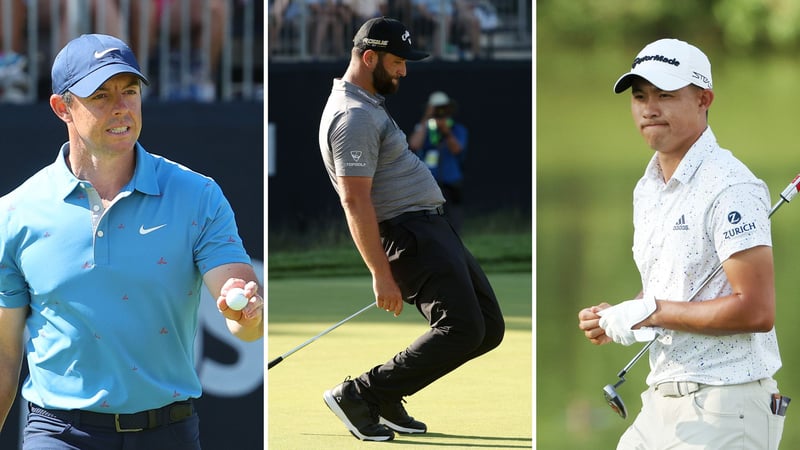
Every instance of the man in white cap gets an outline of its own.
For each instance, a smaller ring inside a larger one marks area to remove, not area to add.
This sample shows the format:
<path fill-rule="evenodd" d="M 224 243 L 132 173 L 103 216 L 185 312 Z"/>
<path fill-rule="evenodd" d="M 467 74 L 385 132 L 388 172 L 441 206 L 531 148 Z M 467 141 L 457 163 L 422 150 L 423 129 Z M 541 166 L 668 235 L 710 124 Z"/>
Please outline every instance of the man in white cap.
<path fill-rule="evenodd" d="M 468 131 L 465 125 L 455 120 L 456 104 L 444 91 L 434 91 L 430 96 L 422 118 L 408 138 L 409 148 L 423 160 L 434 176 L 445 198 L 445 212 L 449 220 L 458 233 L 462 230 L 463 219 L 463 199 L 464 165 L 468 140 Z"/>
<path fill-rule="evenodd" d="M 233 211 L 218 185 L 211 179 L 164 158 L 149 153 L 137 142 L 142 128 L 142 83 L 148 83 L 128 45 L 113 36 L 90 34 L 71 40 L 58 54 L 53 62 L 50 107 L 67 128 L 68 141 L 60 147 L 56 160 L 0 200 L 0 210 L 4 211 L 0 226 L 0 427 L 5 419 L 16 394 L 23 352 L 23 333 L 26 327 L 31 336 L 24 345 L 29 372 L 21 391 L 29 406 L 22 449 L 199 449 L 199 420 L 192 401 L 203 392 L 194 362 L 194 339 L 198 330 L 198 308 L 203 283 L 217 299 L 216 304 L 232 335 L 249 342 L 263 337 L 263 303 L 253 268 L 238 233 Z M 233 287 L 243 288 L 249 301 L 243 310 L 229 309 L 224 296 Z"/>
<path fill-rule="evenodd" d="M 706 118 L 714 97 L 710 62 L 700 49 L 677 39 L 662 39 L 648 45 L 635 57 L 630 71 L 619 78 L 614 87 L 616 94 L 631 88 L 631 109 L 635 125 L 655 153 L 634 190 L 634 226 L 633 255 L 643 282 L 637 297 L 612 306 L 605 302 L 579 311 L 579 327 L 593 344 L 613 342 L 625 345 L 657 338 L 650 351 L 650 367 L 642 409 L 620 440 L 617 449 L 651 449 L 684 448 L 722 449 L 739 448 L 777 449 L 782 434 L 785 406 L 773 376 L 781 366 L 775 330 L 775 295 L 770 222 L 770 196 L 766 185 L 728 151 L 720 148 Z M 694 292 L 720 262 L 723 269 L 693 296 Z"/>

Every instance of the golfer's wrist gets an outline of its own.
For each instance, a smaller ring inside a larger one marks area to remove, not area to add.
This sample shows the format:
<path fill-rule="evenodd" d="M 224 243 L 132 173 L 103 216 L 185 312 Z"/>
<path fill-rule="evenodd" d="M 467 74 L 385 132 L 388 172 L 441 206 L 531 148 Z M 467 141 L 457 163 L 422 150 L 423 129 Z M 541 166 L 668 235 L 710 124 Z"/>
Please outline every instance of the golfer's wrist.
<path fill-rule="evenodd" d="M 640 323 L 640 327 L 655 327 L 659 326 L 658 324 L 658 320 L 656 316 L 659 312 L 661 308 L 660 307 L 660 300 L 654 299 L 656 308 L 653 312 Z"/>

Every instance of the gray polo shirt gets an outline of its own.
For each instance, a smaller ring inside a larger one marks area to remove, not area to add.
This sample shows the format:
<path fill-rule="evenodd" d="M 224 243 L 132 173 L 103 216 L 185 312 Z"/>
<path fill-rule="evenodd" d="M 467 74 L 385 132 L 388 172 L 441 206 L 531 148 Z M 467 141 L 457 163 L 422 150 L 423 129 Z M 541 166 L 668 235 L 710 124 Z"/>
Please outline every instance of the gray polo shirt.
<path fill-rule="evenodd" d="M 432 209 L 444 203 L 444 197 L 429 169 L 409 148 L 406 136 L 385 109 L 384 97 L 372 94 L 354 84 L 334 78 L 332 90 L 322 115 L 319 130 L 319 144 L 324 163 L 334 188 L 338 191 L 337 178 L 341 176 L 353 176 L 372 177 L 372 190 L 371 195 L 378 222 L 392 218 L 405 212 Z"/>

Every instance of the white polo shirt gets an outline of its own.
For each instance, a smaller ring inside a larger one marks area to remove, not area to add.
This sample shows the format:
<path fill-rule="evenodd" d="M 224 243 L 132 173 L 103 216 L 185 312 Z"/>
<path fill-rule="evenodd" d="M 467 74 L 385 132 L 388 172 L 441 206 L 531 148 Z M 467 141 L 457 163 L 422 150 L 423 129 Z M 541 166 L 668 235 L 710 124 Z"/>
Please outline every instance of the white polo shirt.
<path fill-rule="evenodd" d="M 737 252 L 761 245 L 771 246 L 771 232 L 769 219 L 770 197 L 767 186 L 727 150 L 720 148 L 711 129 L 707 129 L 686 154 L 671 179 L 665 183 L 655 154 L 634 191 L 634 235 L 633 256 L 641 275 L 644 294 L 660 299 L 686 301 L 718 264 Z M 774 329 L 766 333 L 747 333 L 724 336 L 711 336 L 669 330 L 650 350 L 651 371 L 647 379 L 648 386 L 665 381 L 688 381 L 716 385 L 739 384 L 771 376 L 782 366 Z M 701 301 L 728 295 L 733 291 L 722 270 L 693 300 Z"/>

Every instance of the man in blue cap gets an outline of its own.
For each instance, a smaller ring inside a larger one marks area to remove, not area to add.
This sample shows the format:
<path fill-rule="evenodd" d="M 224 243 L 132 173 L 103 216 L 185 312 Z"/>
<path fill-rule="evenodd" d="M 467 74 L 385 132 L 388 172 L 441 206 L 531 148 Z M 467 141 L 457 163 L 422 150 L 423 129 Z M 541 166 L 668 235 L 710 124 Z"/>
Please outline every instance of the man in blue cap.
<path fill-rule="evenodd" d="M 238 232 L 232 209 L 214 180 L 147 151 L 137 142 L 142 126 L 142 83 L 148 84 L 129 46 L 115 37 L 94 34 L 81 36 L 69 42 L 53 60 L 51 108 L 67 127 L 69 141 L 61 146 L 57 159 L 0 200 L 0 261 L 0 427 L 5 420 L 15 396 L 21 364 L 24 328 L 31 337 L 23 344 L 30 373 L 21 390 L 30 407 L 24 437 L 23 449 L 199 449 L 199 421 L 191 400 L 201 395 L 201 385 L 194 367 L 194 338 L 197 332 L 199 299 L 203 283 L 209 289 L 232 334 L 247 342 L 263 337 L 263 301 L 257 279 Z M 229 309 L 224 296 L 233 287 L 244 288 L 249 304 L 242 310 Z"/>

